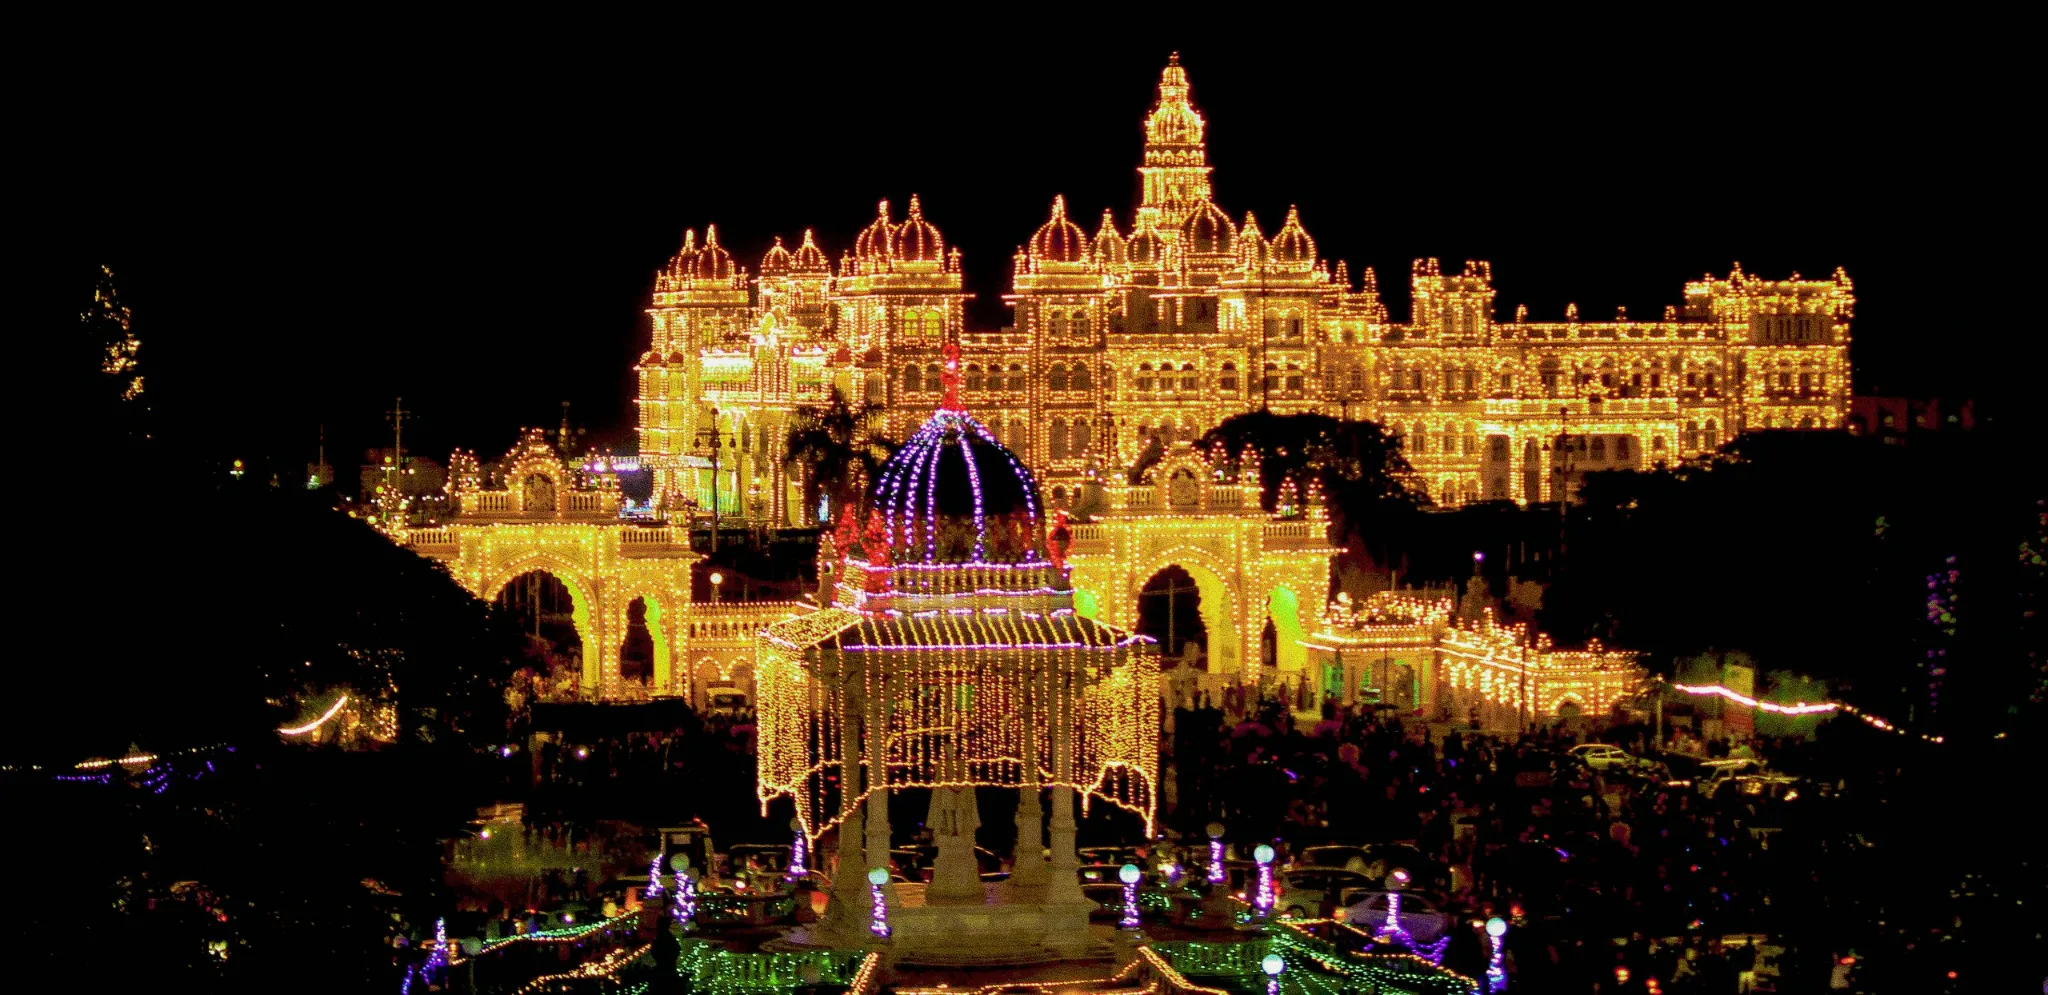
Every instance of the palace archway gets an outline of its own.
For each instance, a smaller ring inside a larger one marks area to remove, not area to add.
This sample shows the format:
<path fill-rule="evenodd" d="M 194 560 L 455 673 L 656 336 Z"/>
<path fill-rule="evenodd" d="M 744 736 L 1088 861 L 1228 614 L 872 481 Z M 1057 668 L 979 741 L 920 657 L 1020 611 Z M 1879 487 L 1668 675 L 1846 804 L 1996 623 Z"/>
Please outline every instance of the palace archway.
<path fill-rule="evenodd" d="M 1327 519 L 1315 494 L 1290 516 L 1262 511 L 1255 454 L 1241 467 L 1208 457 L 1179 442 L 1135 484 L 1116 480 L 1104 486 L 1099 509 L 1087 522 L 1076 524 L 1068 556 L 1077 612 L 1123 628 L 1141 630 L 1141 609 L 1149 583 L 1172 567 L 1193 582 L 1206 639 L 1208 671 L 1243 683 L 1300 672 L 1306 656 L 1300 644 L 1305 614 L 1317 612 L 1329 594 L 1329 562 L 1337 551 L 1326 542 Z M 1260 635 L 1270 621 L 1275 633 L 1274 668 L 1260 666 Z"/>

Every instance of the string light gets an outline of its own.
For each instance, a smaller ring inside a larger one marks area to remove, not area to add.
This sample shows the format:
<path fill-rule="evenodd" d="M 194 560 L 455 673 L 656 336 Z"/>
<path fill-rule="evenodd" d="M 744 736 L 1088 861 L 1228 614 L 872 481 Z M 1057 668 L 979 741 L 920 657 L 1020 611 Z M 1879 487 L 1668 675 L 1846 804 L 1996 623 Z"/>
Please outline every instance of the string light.
<path fill-rule="evenodd" d="M 1225 827 L 1221 824 L 1211 822 L 1207 828 L 1209 838 L 1209 857 L 1207 871 L 1207 881 L 1212 885 L 1219 885 L 1225 883 L 1227 879 L 1225 864 L 1225 845 L 1222 839 Z"/>
<path fill-rule="evenodd" d="M 658 851 L 653 858 L 650 864 L 648 886 L 646 890 L 646 896 L 651 899 L 659 896 L 662 892 L 661 880 L 663 863 L 666 855 Z"/>
<path fill-rule="evenodd" d="M 336 715 L 347 703 L 350 697 L 346 694 L 341 694 L 325 713 L 312 721 L 303 725 L 292 727 L 282 727 L 277 730 L 280 734 L 288 737 L 303 735 L 318 728 Z"/>

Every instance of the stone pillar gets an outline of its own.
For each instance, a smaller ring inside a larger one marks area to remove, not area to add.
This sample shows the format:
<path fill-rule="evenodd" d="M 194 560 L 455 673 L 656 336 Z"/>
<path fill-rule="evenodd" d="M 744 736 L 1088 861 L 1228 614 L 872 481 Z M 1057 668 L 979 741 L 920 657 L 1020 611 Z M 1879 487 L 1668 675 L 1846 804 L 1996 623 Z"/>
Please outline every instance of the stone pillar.
<path fill-rule="evenodd" d="M 866 767 L 867 806 L 866 833 L 866 862 L 861 869 L 863 876 L 868 869 L 876 867 L 890 867 L 890 846 L 891 830 L 888 813 L 887 760 L 887 720 L 888 692 L 886 678 L 882 678 L 880 687 L 870 687 L 874 693 L 864 702 L 866 725 L 862 754 Z M 891 906 L 895 903 L 894 885 L 883 885 L 885 894 Z"/>
<path fill-rule="evenodd" d="M 862 848 L 863 820 L 861 811 L 856 802 L 862 772 L 860 739 L 861 719 L 858 697 L 845 692 L 842 683 L 842 692 L 838 697 L 839 713 L 841 807 L 836 849 L 837 865 L 833 878 L 833 887 L 825 918 L 820 927 L 821 938 L 844 944 L 859 943 L 865 937 L 871 913 L 871 899 L 866 874 L 868 868 Z"/>
<path fill-rule="evenodd" d="M 1048 880 L 1044 848 L 1043 812 L 1040 800 L 1042 785 L 1039 775 L 1039 760 L 1036 747 L 1037 711 L 1045 697 L 1040 690 L 1041 675 L 1027 673 L 1023 682 L 1026 693 L 1022 696 L 1025 704 L 1019 717 L 1022 733 L 1021 763 L 1022 769 L 1019 804 L 1015 818 L 1018 833 L 1010 882 L 1013 888 L 1041 889 Z"/>
<path fill-rule="evenodd" d="M 1074 781 L 1072 747 L 1073 701 L 1077 694 L 1076 674 L 1054 673 L 1050 681 L 1054 693 L 1050 709 L 1053 722 L 1052 744 L 1056 785 L 1051 789 L 1052 809 L 1050 828 L 1049 880 L 1046 891 L 1047 901 L 1086 901 L 1078 880 L 1079 860 L 1076 845 L 1076 829 L 1073 789 L 1066 786 Z"/>

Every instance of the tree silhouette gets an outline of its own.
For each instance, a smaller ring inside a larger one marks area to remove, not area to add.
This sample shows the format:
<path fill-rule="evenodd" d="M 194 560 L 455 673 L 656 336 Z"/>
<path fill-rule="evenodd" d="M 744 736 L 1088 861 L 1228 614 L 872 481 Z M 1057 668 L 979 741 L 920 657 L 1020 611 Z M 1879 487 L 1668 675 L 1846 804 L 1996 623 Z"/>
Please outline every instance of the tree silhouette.
<path fill-rule="evenodd" d="M 834 509 L 858 509 L 862 500 L 862 490 L 876 475 L 896 445 L 874 430 L 882 409 L 872 404 L 853 405 L 835 386 L 827 402 L 799 409 L 789 428 L 786 440 L 786 465 L 803 478 L 806 507 L 815 508 L 820 494 L 828 496 Z"/>

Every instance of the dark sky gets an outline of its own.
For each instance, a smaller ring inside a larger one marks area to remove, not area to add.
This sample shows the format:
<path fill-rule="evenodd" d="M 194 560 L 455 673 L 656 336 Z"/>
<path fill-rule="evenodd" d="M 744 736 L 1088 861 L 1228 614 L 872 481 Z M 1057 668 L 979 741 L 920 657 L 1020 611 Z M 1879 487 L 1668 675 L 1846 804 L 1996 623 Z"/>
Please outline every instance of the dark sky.
<path fill-rule="evenodd" d="M 1519 303 L 1548 318 L 1575 300 L 1588 317 L 1655 316 L 1704 271 L 1822 276 L 1843 265 L 1856 280 L 1858 391 L 1985 394 L 2028 353 L 2013 320 L 2035 309 L 2028 288 L 2012 287 L 2006 235 L 2037 202 L 2022 191 L 2020 147 L 2039 120 L 2020 103 L 2016 62 L 1967 26 L 1743 19 L 1704 9 L 1672 24 L 1498 24 L 1473 11 L 1441 22 L 1299 24 L 1294 36 L 1262 43 L 1221 28 L 1111 39 L 1082 33 L 1010 43 L 874 40 L 791 45 L 763 27 L 691 35 L 673 26 L 621 24 L 615 39 L 420 37 L 397 46 L 313 32 L 289 45 L 151 54 L 53 87 L 48 101 L 60 268 L 112 262 L 138 318 L 158 404 L 181 434 L 216 456 L 307 460 L 323 421 L 338 465 L 387 436 L 380 415 L 396 394 L 419 413 L 408 441 L 437 458 L 457 443 L 495 455 L 523 424 L 553 424 L 565 399 L 594 434 L 624 435 L 631 423 L 629 363 L 645 345 L 645 295 L 685 229 L 711 222 L 750 269 L 771 238 L 814 226 L 835 258 L 882 199 L 921 194 L 927 215 L 964 253 L 979 324 L 1001 323 L 1010 257 L 1061 192 L 1089 230 L 1106 205 L 1128 226 L 1144 115 L 1167 52 L 1179 48 L 1206 117 L 1217 199 L 1235 217 L 1256 210 L 1269 235 L 1294 203 L 1325 256 L 1377 267 L 1396 320 L 1405 319 L 1407 263 L 1415 256 L 1492 260 L 1503 318 Z M 76 290 L 56 279 L 53 314 L 73 309 Z"/>

